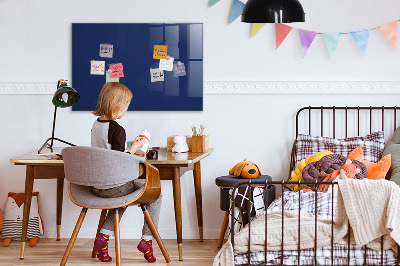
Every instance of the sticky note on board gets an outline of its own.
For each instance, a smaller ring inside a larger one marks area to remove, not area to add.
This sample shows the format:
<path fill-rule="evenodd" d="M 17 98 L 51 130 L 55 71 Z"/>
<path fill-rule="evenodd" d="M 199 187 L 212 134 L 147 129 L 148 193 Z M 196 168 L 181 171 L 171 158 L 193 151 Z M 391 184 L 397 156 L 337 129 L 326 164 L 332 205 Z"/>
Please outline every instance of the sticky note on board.
<path fill-rule="evenodd" d="M 90 74 L 93 75 L 104 75 L 105 71 L 105 61 L 98 61 L 92 60 L 91 63 L 91 67 Z"/>
<path fill-rule="evenodd" d="M 115 78 L 111 78 L 110 75 L 110 73 L 108 72 L 106 72 L 106 82 L 119 82 L 120 78 L 119 80 L 119 77 Z"/>
<path fill-rule="evenodd" d="M 174 58 L 170 57 L 169 59 L 160 59 L 159 68 L 159 69 L 167 71 L 172 71 L 173 69 Z"/>
<path fill-rule="evenodd" d="M 164 81 L 164 71 L 160 69 L 150 69 L 151 82 L 160 82 Z"/>
<path fill-rule="evenodd" d="M 185 67 L 184 63 L 180 63 L 182 64 L 174 64 L 173 69 L 173 75 L 174 77 L 185 76 L 186 74 Z"/>
<path fill-rule="evenodd" d="M 155 45 L 153 46 L 154 50 L 153 55 L 153 59 L 165 59 L 168 53 L 168 45 Z"/>
<path fill-rule="evenodd" d="M 115 64 L 110 64 L 109 67 L 111 69 L 110 78 L 124 77 L 123 68 L 123 64 L 121 63 L 117 63 Z"/>
<path fill-rule="evenodd" d="M 113 56 L 113 45 L 111 44 L 100 44 L 100 57 L 107 58 L 112 58 Z"/>

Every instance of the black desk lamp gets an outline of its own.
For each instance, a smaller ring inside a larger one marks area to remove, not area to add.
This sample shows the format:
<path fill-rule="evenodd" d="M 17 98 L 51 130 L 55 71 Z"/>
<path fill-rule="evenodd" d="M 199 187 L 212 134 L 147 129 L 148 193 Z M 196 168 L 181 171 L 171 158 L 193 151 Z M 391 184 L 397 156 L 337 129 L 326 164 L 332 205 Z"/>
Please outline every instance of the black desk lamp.
<path fill-rule="evenodd" d="M 303 8 L 301 4 L 298 0 L 249 0 L 245 5 L 243 10 L 242 15 L 241 21 L 251 23 L 280 23 L 301 22 L 305 22 L 305 16 Z"/>
<path fill-rule="evenodd" d="M 75 145 L 63 140 L 54 137 L 55 127 L 57 108 L 59 107 L 63 108 L 65 107 L 69 107 L 75 104 L 79 100 L 80 96 L 77 91 L 67 85 L 67 80 L 63 80 L 59 80 L 57 85 L 57 89 L 53 96 L 52 102 L 55 107 L 54 113 L 53 124 L 52 134 L 51 138 L 48 138 L 39 150 L 38 154 L 46 147 L 50 148 L 53 153 L 53 141 L 56 140 L 74 147 Z M 51 142 L 49 145 L 49 140 Z"/>

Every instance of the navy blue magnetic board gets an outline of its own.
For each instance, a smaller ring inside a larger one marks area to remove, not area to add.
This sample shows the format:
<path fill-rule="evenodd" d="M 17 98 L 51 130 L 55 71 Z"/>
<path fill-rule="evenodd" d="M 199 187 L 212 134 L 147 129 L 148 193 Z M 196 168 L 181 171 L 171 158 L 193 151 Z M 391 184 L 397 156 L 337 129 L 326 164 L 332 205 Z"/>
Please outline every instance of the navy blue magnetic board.
<path fill-rule="evenodd" d="M 99 93 L 106 80 L 106 75 L 90 75 L 91 60 L 104 61 L 107 71 L 109 64 L 122 63 L 124 75 L 119 82 L 128 87 L 133 92 L 133 98 L 128 110 L 133 111 L 203 111 L 203 23 L 152 24 L 124 23 L 72 23 L 72 87 L 77 90 L 80 95 L 80 99 L 71 109 L 75 111 L 95 111 Z M 186 76 L 174 76 L 172 71 L 164 71 L 164 81 L 151 82 L 150 68 L 158 70 L 160 59 L 153 59 L 153 45 L 168 45 L 168 55 L 174 59 L 174 64 L 180 62 L 184 64 L 186 72 Z M 100 57 L 100 44 L 113 44 L 113 58 Z"/>

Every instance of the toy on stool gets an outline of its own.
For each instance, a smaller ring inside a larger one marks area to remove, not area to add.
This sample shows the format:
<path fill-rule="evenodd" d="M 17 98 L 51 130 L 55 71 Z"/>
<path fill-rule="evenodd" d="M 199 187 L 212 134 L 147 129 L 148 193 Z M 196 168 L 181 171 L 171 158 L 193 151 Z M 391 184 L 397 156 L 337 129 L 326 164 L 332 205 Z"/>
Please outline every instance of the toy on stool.
<path fill-rule="evenodd" d="M 24 193 L 17 193 L 9 192 L 7 201 L 4 210 L 4 216 L 3 227 L 1 230 L 1 234 L 3 241 L 3 246 L 5 247 L 9 246 L 10 242 L 13 240 L 21 240 L 23 213 Z M 32 196 L 30 214 L 29 218 L 27 235 L 27 239 L 30 239 L 29 245 L 32 247 L 35 246 L 41 235 L 43 235 L 43 230 L 44 230 L 42 221 L 38 211 L 38 200 L 37 200 L 39 192 L 33 192 Z"/>
<path fill-rule="evenodd" d="M 237 163 L 229 172 L 230 175 L 234 175 L 238 177 L 240 176 L 241 177 L 245 178 L 252 179 L 256 178 L 261 175 L 261 173 L 258 166 L 254 163 L 250 161 L 246 161 L 247 159 L 247 157 L 244 161 Z"/>

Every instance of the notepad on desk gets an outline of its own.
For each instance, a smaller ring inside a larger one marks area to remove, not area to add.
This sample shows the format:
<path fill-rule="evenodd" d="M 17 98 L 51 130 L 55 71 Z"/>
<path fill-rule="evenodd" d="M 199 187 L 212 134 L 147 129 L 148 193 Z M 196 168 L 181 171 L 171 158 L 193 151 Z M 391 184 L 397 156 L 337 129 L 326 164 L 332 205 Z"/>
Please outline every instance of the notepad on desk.
<path fill-rule="evenodd" d="M 31 154 L 31 156 L 46 156 L 51 158 L 52 159 L 62 159 L 62 155 L 59 153 L 42 153 L 40 154 Z"/>

